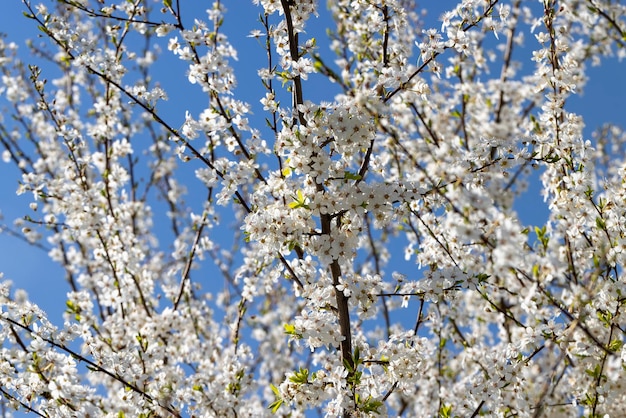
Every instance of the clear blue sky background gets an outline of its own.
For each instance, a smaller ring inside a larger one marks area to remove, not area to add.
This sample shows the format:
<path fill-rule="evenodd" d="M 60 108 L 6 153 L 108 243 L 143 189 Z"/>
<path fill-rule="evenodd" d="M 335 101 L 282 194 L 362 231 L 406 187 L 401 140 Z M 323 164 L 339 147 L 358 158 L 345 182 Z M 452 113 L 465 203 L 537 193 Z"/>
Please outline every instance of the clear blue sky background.
<path fill-rule="evenodd" d="M 68 289 L 62 269 L 48 259 L 46 253 L 10 236 L 0 234 L 0 271 L 4 272 L 5 279 L 12 279 L 16 287 L 26 288 L 33 300 L 52 314 L 51 319 L 61 325 L 61 314 L 65 307 L 65 295 Z M 576 96 L 568 101 L 567 110 L 584 115 L 586 126 L 586 139 L 591 139 L 591 132 L 605 121 L 626 125 L 626 62 L 619 63 L 616 59 L 604 59 L 602 67 L 588 68 L 589 81 L 582 96 Z M 224 1 L 229 11 L 226 16 L 224 30 L 239 52 L 239 61 L 236 66 L 239 85 L 237 92 L 238 97 L 252 105 L 260 120 L 251 119 L 251 126 L 264 126 L 264 117 L 258 98 L 262 96 L 262 89 L 255 70 L 265 64 L 265 53 L 256 40 L 247 37 L 250 30 L 262 27 L 256 22 L 260 9 L 252 4 L 251 0 Z M 165 66 L 160 65 L 154 80 L 167 79 L 166 89 L 170 101 L 158 107 L 166 109 L 171 116 L 169 120 L 174 126 L 180 126 L 184 119 L 185 109 L 196 109 L 191 112 L 196 116 L 206 103 L 198 89 L 187 84 L 184 63 L 170 59 Z M 0 30 L 21 47 L 23 61 L 29 61 L 25 44 L 26 38 L 35 38 L 39 33 L 34 22 L 23 17 L 22 12 L 25 8 L 20 0 L 4 0 L 0 14 Z M 11 223 L 14 218 L 30 213 L 28 206 L 30 195 L 16 196 L 18 173 L 12 166 L 0 162 L 0 209 L 4 217 L 4 223 Z M 524 222 L 536 224 L 546 219 L 547 211 L 538 193 L 537 184 L 533 184 L 525 200 L 517 208 Z M 437 28 L 442 25 L 436 21 L 442 11 L 455 6 L 456 2 L 448 0 L 444 1 L 431 0 L 419 3 L 430 12 L 425 19 L 427 23 Z M 327 14 L 321 13 L 320 17 L 309 24 L 309 33 L 317 37 L 322 54 L 328 51 L 324 33 L 329 23 Z M 182 11 L 188 23 L 194 14 L 187 8 L 194 7 L 199 18 L 205 20 L 207 16 L 202 12 L 211 2 L 192 0 L 182 2 Z M 332 100 L 334 91 L 327 88 L 318 89 L 305 86 L 305 95 L 312 101 Z M 532 44 L 531 35 L 526 35 L 527 45 Z M 531 70 L 531 63 L 525 62 L 526 71 Z M 0 108 L 5 102 L 0 97 Z M 403 254 L 403 248 L 398 248 L 399 254 Z"/>

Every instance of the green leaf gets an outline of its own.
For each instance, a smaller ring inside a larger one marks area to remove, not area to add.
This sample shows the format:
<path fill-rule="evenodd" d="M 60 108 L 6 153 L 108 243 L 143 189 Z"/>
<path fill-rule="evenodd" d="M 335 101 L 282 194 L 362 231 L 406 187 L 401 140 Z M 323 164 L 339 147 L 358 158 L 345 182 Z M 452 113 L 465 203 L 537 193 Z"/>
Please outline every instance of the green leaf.
<path fill-rule="evenodd" d="M 344 174 L 344 178 L 347 180 L 361 180 L 362 178 L 362 176 L 358 174 L 349 172 L 350 171 L 345 171 Z"/>
<path fill-rule="evenodd" d="M 478 279 L 479 284 L 482 283 L 483 283 L 488 280 L 491 276 L 485 273 L 479 273 L 476 277 L 477 281 Z"/>
<path fill-rule="evenodd" d="M 360 358 L 360 350 L 358 346 L 356 346 L 354 350 L 353 357 L 353 362 L 355 366 L 357 366 L 361 363 Z"/>
<path fill-rule="evenodd" d="M 347 372 L 352 373 L 354 371 L 354 367 L 351 365 L 349 360 L 345 358 L 343 360 L 344 367 L 349 371 Z"/>
<path fill-rule="evenodd" d="M 599 310 L 597 313 L 598 319 L 604 324 L 606 328 L 610 328 L 612 324 L 612 322 L 614 318 L 611 312 L 607 311 Z"/>
<path fill-rule="evenodd" d="M 304 368 L 300 368 L 299 371 L 295 372 L 293 376 L 289 377 L 290 381 L 299 385 L 309 383 L 309 373 L 308 369 Z"/>
<path fill-rule="evenodd" d="M 359 411 L 365 412 L 371 414 L 381 414 L 378 410 L 383 404 L 381 401 L 372 399 L 371 394 L 364 402 L 357 392 L 355 395 L 355 402 L 357 403 Z"/>
<path fill-rule="evenodd" d="M 608 348 L 610 351 L 615 353 L 616 352 L 620 351 L 623 345 L 623 343 L 622 341 L 618 339 L 614 339 L 609 345 Z"/>
<path fill-rule="evenodd" d="M 547 248 L 549 240 L 549 236 L 547 236 L 546 226 L 545 225 L 541 228 L 540 228 L 536 226 L 534 229 L 536 235 L 538 239 L 541 243 L 544 248 Z"/>
<path fill-rule="evenodd" d="M 299 246 L 297 242 L 293 240 L 292 240 L 288 242 L 288 247 L 289 251 L 293 251 L 294 249 L 295 248 Z"/>
<path fill-rule="evenodd" d="M 539 271 L 539 266 L 538 264 L 534 264 L 532 268 L 533 277 L 538 277 L 539 275 L 540 269 Z"/>
<path fill-rule="evenodd" d="M 276 413 L 278 409 L 279 409 L 283 402 L 283 400 L 281 399 L 277 399 L 269 405 L 268 409 L 269 409 L 273 412 L 271 413 Z"/>
<path fill-rule="evenodd" d="M 442 405 L 439 411 L 439 417 L 442 418 L 448 418 L 452 417 L 452 405 Z"/>
<path fill-rule="evenodd" d="M 585 372 L 587 374 L 593 378 L 595 379 L 599 377 L 601 374 L 601 368 L 600 364 L 596 364 L 593 369 L 586 369 Z"/>
<path fill-rule="evenodd" d="M 172 0 L 163 0 L 163 5 L 167 8 L 171 8 L 172 4 Z"/>
<path fill-rule="evenodd" d="M 446 343 L 447 343 L 447 339 L 445 338 L 441 338 L 439 342 L 439 347 L 441 348 L 445 347 Z"/>
<path fill-rule="evenodd" d="M 308 200 L 307 199 L 303 194 L 301 190 L 297 190 L 297 195 L 293 197 L 294 201 L 288 204 L 289 207 L 293 209 L 300 208 L 310 209 L 306 202 Z"/>
<path fill-rule="evenodd" d="M 299 339 L 302 338 L 302 335 L 296 331 L 296 329 L 294 325 L 290 324 L 285 324 L 283 325 L 286 334 L 293 336 Z"/>
<path fill-rule="evenodd" d="M 270 382 L 270 387 L 273 393 L 278 397 L 280 396 L 280 394 L 279 390 L 276 386 L 271 383 Z"/>

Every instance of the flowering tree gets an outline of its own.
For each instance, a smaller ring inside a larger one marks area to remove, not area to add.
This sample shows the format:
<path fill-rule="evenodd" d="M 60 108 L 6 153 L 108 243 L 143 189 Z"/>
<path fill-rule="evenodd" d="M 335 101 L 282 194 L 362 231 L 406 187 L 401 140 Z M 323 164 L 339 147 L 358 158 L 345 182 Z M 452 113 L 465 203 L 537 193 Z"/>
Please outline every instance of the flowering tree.
<path fill-rule="evenodd" d="M 3 411 L 19 409 L 51 417 L 246 416 L 441 416 L 597 416 L 626 409 L 625 284 L 626 230 L 626 134 L 613 125 L 600 126 L 592 142 L 583 136 L 583 116 L 568 112 L 568 99 L 584 87 L 586 66 L 626 51 L 626 6 L 607 0 L 520 1 L 464 0 L 441 17 L 441 29 L 424 26 L 413 0 L 336 0 L 323 11 L 314 0 L 255 0 L 253 4 L 232 2 L 230 8 L 256 7 L 261 16 L 256 27 L 243 28 L 267 55 L 257 68 L 238 68 L 225 22 L 238 19 L 218 0 L 202 15 L 188 16 L 187 3 L 177 0 L 61 0 L 36 6 L 24 0 L 25 22 L 39 28 L 39 39 L 30 43 L 33 64 L 20 61 L 15 43 L 0 39 L 3 107 L 0 132 L 4 160 L 22 171 L 18 192 L 32 195 L 31 211 L 5 231 L 30 242 L 63 267 L 68 288 L 64 323 L 57 323 L 6 279 L 0 287 L 0 389 Z M 519 200 L 535 171 L 540 173 L 540 188 L 550 216 L 530 226 L 518 219 Z M 184 101 L 165 111 L 168 88 L 203 97 L 203 109 Z M 162 66 L 174 62 L 184 62 L 188 84 L 171 85 Z M 258 78 L 258 95 L 249 103 L 242 101 L 236 78 Z M 319 13 L 331 15 L 332 25 L 325 39 L 310 36 Z M 328 101 L 319 101 L 320 89 L 328 92 Z"/>

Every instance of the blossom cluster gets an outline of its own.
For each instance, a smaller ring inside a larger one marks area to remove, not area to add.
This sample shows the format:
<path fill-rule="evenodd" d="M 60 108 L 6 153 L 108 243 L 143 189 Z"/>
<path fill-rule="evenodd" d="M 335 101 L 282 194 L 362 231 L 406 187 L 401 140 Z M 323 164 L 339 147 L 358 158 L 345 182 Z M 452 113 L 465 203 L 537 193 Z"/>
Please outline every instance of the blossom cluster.
<path fill-rule="evenodd" d="M 41 250 L 65 273 L 64 315 L 59 323 L 9 279 L 0 276 L 0 408 L 51 416 L 307 416 L 316 412 L 325 416 L 610 416 L 626 408 L 626 325 L 621 309 L 625 302 L 626 133 L 609 122 L 586 134 L 587 115 L 575 113 L 569 103 L 586 88 L 589 67 L 625 55 L 626 7 L 618 2 L 461 0 L 433 22 L 410 0 L 337 0 L 325 9 L 314 0 L 255 0 L 232 11 L 216 0 L 205 11 L 181 1 L 61 0 L 52 5 L 24 4 L 26 21 L 39 28 L 41 39 L 28 43 L 32 56 L 21 55 L 21 46 L 0 36 L 0 140 L 3 161 L 19 171 L 18 195 L 29 201 L 22 217 L 0 230 Z M 248 36 L 264 60 L 248 66 Z M 330 26 L 324 38 L 317 36 L 319 21 Z M 247 9 L 258 18 L 248 28 Z"/>

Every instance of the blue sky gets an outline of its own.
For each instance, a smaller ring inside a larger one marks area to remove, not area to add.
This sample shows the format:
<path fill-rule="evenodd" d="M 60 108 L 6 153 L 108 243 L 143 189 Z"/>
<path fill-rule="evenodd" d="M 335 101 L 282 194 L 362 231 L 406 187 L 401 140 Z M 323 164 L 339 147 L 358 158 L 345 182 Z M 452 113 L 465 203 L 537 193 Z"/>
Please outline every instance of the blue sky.
<path fill-rule="evenodd" d="M 25 288 L 33 300 L 52 313 L 52 319 L 60 324 L 61 315 L 65 306 L 65 294 L 68 290 L 62 269 L 50 261 L 44 252 L 6 234 L 0 234 L 0 268 L 5 278 L 13 280 L 15 286 Z M 568 101 L 567 110 L 584 115 L 586 126 L 585 134 L 589 140 L 592 130 L 605 122 L 610 122 L 626 124 L 626 107 L 623 103 L 626 93 L 626 62 L 619 63 L 615 58 L 603 60 L 603 66 L 588 68 L 589 81 L 583 95 L 574 97 Z M 258 101 L 262 87 L 253 70 L 265 63 L 265 53 L 256 40 L 247 36 L 251 29 L 261 27 L 255 23 L 260 9 L 249 1 L 224 2 L 229 11 L 226 16 L 224 29 L 230 40 L 239 51 L 239 60 L 236 66 L 239 84 L 237 93 L 241 99 L 249 102 L 260 117 L 264 117 Z M 169 86 L 182 86 L 182 88 L 165 88 L 170 98 L 167 103 L 160 105 L 172 118 L 168 121 L 175 126 L 180 126 L 184 120 L 185 108 L 202 109 L 207 100 L 194 89 L 187 88 L 184 63 L 171 59 L 157 75 L 162 75 Z M 21 47 L 23 54 L 28 52 L 24 44 L 27 38 L 35 38 L 39 33 L 34 22 L 22 17 L 24 6 L 20 0 L 5 0 L 0 15 L 0 31 L 8 34 L 8 39 L 13 40 Z M 16 196 L 18 173 L 11 165 L 0 164 L 0 209 L 4 217 L 3 223 L 11 223 L 13 219 L 30 212 L 28 205 L 30 196 Z M 545 219 L 547 211 L 538 193 L 537 184 L 533 184 L 525 200 L 516 208 L 525 223 L 538 223 Z M 434 22 L 441 12 L 457 2 L 429 0 L 421 3 L 424 8 L 436 9 L 425 20 L 438 29 L 441 24 Z M 328 15 L 321 13 L 320 18 L 310 25 L 312 34 L 316 36 L 322 52 L 326 52 L 324 34 L 328 21 Z M 332 88 L 316 89 L 309 88 L 306 93 L 309 100 L 332 100 L 334 92 Z M 192 16 L 185 9 L 191 2 L 182 2 L 185 16 Z M 251 119 L 251 125 L 263 125 L 262 121 Z M 200 10 L 209 6 L 209 2 L 197 2 L 205 5 Z M 22 55 L 24 62 L 29 60 L 28 55 Z M 205 19 L 205 15 L 200 13 L 199 18 Z M 5 103 L 0 98 L 0 107 Z M 528 43 L 533 41 L 527 36 Z M 397 249 L 403 255 L 402 248 Z"/>

